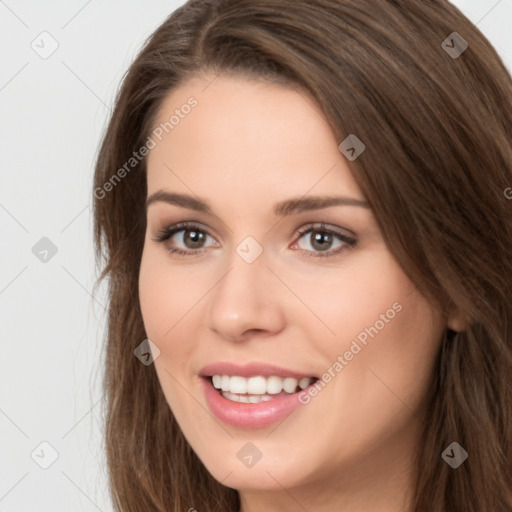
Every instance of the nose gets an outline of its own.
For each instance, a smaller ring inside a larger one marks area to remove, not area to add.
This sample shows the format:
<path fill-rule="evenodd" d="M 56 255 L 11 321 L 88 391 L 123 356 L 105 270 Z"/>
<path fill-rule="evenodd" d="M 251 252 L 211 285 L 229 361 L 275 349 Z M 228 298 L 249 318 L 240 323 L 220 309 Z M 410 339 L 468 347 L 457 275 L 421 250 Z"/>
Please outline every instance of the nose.
<path fill-rule="evenodd" d="M 231 341 L 243 341 L 255 337 L 266 337 L 279 332 L 284 328 L 285 318 L 281 297 L 283 285 L 267 267 L 266 259 L 262 255 L 253 262 L 249 264 L 236 254 L 230 261 L 231 266 L 208 295 L 207 321 L 209 328 L 219 336 Z"/>

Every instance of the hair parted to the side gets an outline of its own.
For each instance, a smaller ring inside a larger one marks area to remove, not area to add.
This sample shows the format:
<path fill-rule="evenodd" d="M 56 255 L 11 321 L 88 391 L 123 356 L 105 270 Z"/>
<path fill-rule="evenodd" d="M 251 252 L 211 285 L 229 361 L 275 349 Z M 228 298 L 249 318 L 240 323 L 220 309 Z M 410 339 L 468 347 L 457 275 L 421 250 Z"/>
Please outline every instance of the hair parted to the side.
<path fill-rule="evenodd" d="M 418 454 L 418 482 L 412 512 L 511 512 L 512 504 L 512 203 L 503 193 L 512 183 L 512 80 L 498 55 L 484 36 L 458 9 L 445 0 L 192 0 L 176 10 L 151 36 L 125 76 L 97 158 L 93 189 L 100 190 L 146 140 L 161 103 L 174 88 L 202 72 L 225 73 L 270 80 L 308 93 L 317 103 L 340 142 L 353 133 L 366 145 L 364 153 L 349 166 L 374 212 L 390 251 L 421 292 L 446 312 L 448 307 L 458 307 L 469 320 L 469 327 L 459 335 L 446 331 L 433 377 L 425 427 Z M 138 277 L 145 230 L 146 163 L 144 159 L 107 193 L 94 193 L 95 249 L 101 274 L 96 284 L 108 277 L 108 321 L 105 346 L 106 450 L 112 499 L 118 512 L 178 512 L 194 507 L 201 511 L 237 511 L 240 504 L 237 491 L 221 485 L 207 472 L 186 441 L 167 404 L 153 367 L 145 367 L 132 352 L 146 338 L 138 298 Z M 451 442 L 458 441 L 470 455 L 467 461 L 455 471 L 440 456 Z M 440 45 L 452 32 L 458 32 L 470 45 L 460 57 L 452 58 Z"/>

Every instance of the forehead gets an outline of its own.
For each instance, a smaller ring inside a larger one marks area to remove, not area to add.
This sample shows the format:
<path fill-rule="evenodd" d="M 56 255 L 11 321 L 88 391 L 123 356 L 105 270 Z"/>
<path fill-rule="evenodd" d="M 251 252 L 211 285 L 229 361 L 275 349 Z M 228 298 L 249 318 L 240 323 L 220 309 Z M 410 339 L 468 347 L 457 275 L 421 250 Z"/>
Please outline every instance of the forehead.
<path fill-rule="evenodd" d="M 339 192 L 357 198 L 364 199 L 352 175 L 344 156 L 338 150 L 338 142 L 315 102 L 304 92 L 266 82 L 222 76 L 215 77 L 196 78 L 185 83 L 170 93 L 160 108 L 153 127 L 152 137 L 155 144 L 148 157 L 148 192 L 163 188 L 198 191 L 214 190 L 235 197 L 253 197 L 259 194 L 282 196 L 304 195 L 313 189 L 315 193 Z M 219 182 L 224 185 L 219 191 Z"/>

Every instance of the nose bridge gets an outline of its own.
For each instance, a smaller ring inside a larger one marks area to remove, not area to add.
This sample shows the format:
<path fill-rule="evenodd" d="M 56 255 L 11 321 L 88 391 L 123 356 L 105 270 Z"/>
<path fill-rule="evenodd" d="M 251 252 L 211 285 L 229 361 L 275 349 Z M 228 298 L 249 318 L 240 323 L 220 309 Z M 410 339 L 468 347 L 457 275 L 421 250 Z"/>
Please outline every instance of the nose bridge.
<path fill-rule="evenodd" d="M 212 291 L 208 310 L 208 319 L 209 327 L 224 337 L 231 339 L 240 339 L 247 330 L 268 331 L 276 330 L 281 327 L 283 317 L 275 288 L 278 283 L 271 284 L 275 280 L 267 267 L 267 256 L 258 242 L 253 237 L 246 237 L 235 249 L 228 261 L 229 268 Z"/>

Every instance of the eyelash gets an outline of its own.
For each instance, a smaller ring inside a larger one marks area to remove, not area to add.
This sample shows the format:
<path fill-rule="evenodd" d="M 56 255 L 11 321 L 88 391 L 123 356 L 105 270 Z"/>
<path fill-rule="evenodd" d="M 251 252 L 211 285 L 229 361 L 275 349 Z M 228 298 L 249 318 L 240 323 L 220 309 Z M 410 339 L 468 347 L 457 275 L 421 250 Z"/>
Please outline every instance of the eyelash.
<path fill-rule="evenodd" d="M 355 247 L 357 240 L 332 229 L 327 229 L 323 223 L 319 225 L 311 225 L 297 230 L 296 235 L 299 239 L 306 234 L 314 231 L 318 231 L 332 235 L 339 238 L 345 244 L 337 249 L 318 252 L 305 250 L 299 250 L 309 257 L 329 258 L 337 255 L 344 250 L 351 249 Z M 182 222 L 169 227 L 161 231 L 153 241 L 160 243 L 164 243 L 177 233 L 181 231 L 197 231 L 205 234 L 213 238 L 209 231 L 203 228 L 199 225 L 192 222 Z M 174 247 L 165 248 L 171 253 L 180 256 L 196 256 L 205 249 L 185 250 Z"/>

